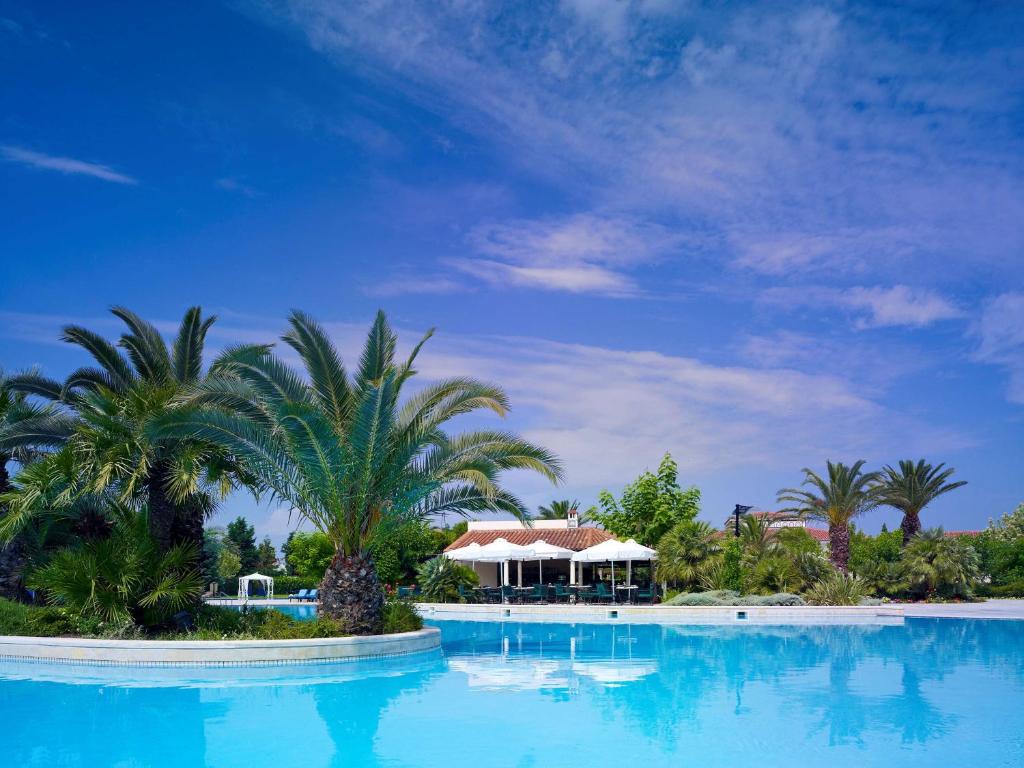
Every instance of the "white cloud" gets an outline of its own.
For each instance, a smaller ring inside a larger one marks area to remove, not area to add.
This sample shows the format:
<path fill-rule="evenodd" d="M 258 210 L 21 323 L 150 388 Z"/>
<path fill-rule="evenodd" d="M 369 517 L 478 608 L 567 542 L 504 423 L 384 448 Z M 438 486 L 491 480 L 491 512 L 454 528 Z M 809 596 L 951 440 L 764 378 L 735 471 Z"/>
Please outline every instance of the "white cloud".
<path fill-rule="evenodd" d="M 580 293 L 594 293 L 623 296 L 639 293 L 635 280 L 624 271 L 628 267 L 656 262 L 678 247 L 683 238 L 658 225 L 612 215 L 579 214 L 533 220 L 516 220 L 479 225 L 467 237 L 470 247 L 484 258 L 465 258 L 448 260 L 459 270 L 497 285 L 509 284 Z"/>
<path fill-rule="evenodd" d="M 807 307 L 825 312 L 840 308 L 853 314 L 855 328 L 862 329 L 901 326 L 920 328 L 939 321 L 964 317 L 964 312 L 948 300 L 931 290 L 900 285 L 888 287 L 872 287 L 856 286 L 845 289 L 817 286 L 767 289 L 758 298 L 764 304 L 790 309 Z"/>
<path fill-rule="evenodd" d="M 985 307 L 975 330 L 980 342 L 975 357 L 982 361 L 1002 366 L 1008 370 L 1010 377 L 1007 396 L 1013 402 L 1024 403 L 1024 293 L 1003 293 L 989 302 Z"/>
<path fill-rule="evenodd" d="M 126 185 L 137 185 L 138 181 L 134 178 L 118 172 L 106 165 L 79 160 L 73 158 L 49 155 L 15 146 L 0 146 L 0 153 L 7 161 L 33 168 L 54 171 L 70 175 L 83 175 L 115 183 Z"/>

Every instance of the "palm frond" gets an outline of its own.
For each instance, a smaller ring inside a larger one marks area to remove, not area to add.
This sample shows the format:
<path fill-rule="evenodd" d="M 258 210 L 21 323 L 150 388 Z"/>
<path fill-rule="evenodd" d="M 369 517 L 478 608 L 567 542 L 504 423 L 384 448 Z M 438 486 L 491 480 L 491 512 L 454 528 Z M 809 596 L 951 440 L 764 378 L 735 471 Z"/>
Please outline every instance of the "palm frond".
<path fill-rule="evenodd" d="M 300 356 L 307 372 L 317 402 L 330 416 L 334 424 L 339 428 L 346 422 L 351 403 L 352 395 L 347 373 L 336 350 L 322 327 L 306 314 L 296 310 L 292 312 L 289 321 L 292 329 L 282 337 Z"/>
<path fill-rule="evenodd" d="M 125 307 L 115 306 L 110 311 L 128 326 L 130 333 L 122 334 L 119 345 L 126 350 L 131 361 L 142 378 L 155 383 L 162 383 L 172 378 L 172 365 L 167 346 L 158 330 L 153 325 Z"/>
<path fill-rule="evenodd" d="M 211 325 L 216 321 L 216 315 L 203 320 L 201 307 L 195 306 L 188 309 L 184 316 L 172 348 L 173 368 L 175 378 L 181 383 L 190 383 L 198 381 L 202 374 L 202 359 L 206 333 Z"/>
<path fill-rule="evenodd" d="M 64 328 L 62 334 L 63 341 L 74 344 L 83 348 L 91 355 L 105 373 L 109 382 L 109 388 L 115 391 L 124 391 L 136 377 L 129 363 L 113 344 L 94 332 L 80 326 L 70 325 Z"/>

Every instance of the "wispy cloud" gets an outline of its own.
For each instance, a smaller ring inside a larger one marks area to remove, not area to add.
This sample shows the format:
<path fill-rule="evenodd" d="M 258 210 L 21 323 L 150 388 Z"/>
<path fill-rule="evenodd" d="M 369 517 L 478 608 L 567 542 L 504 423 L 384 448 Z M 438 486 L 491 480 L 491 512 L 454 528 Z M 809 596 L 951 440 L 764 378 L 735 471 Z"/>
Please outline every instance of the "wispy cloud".
<path fill-rule="evenodd" d="M 578 214 L 569 216 L 495 222 L 479 225 L 470 232 L 466 242 L 479 257 L 448 260 L 450 264 L 463 272 L 496 285 L 515 285 L 548 290 L 621 296 L 635 295 L 641 292 L 629 271 L 636 266 L 654 264 L 678 247 L 684 238 L 657 224 L 642 222 L 630 217 L 593 214 Z"/>
<path fill-rule="evenodd" d="M 137 185 L 138 181 L 132 177 L 118 172 L 106 165 L 59 156 L 54 156 L 15 146 L 5 145 L 0 147 L 0 154 L 5 160 L 28 167 L 44 170 L 49 170 L 71 175 L 82 175 L 100 179 L 105 181 L 127 185 Z"/>
<path fill-rule="evenodd" d="M 964 312 L 946 298 L 929 289 L 917 289 L 902 285 L 886 287 L 853 286 L 844 290 L 823 286 L 807 286 L 796 288 L 775 288 L 764 291 L 759 298 L 762 303 L 781 308 L 812 308 L 821 312 L 829 312 L 838 309 L 848 312 L 853 316 L 855 327 L 860 330 L 893 326 L 920 328 L 939 321 L 964 317 Z"/>
<path fill-rule="evenodd" d="M 249 198 L 256 198 L 260 193 L 252 186 L 236 178 L 229 177 L 225 177 L 216 180 L 213 184 L 220 189 L 237 193 Z"/>
<path fill-rule="evenodd" d="M 1009 292 L 998 296 L 987 303 L 975 328 L 975 332 L 979 340 L 976 358 L 981 361 L 1005 367 L 1010 375 L 1007 396 L 1013 402 L 1024 403 L 1024 293 Z"/>
<path fill-rule="evenodd" d="M 581 211 L 614 208 L 640 220 L 667 222 L 728 246 L 712 252 L 717 261 L 784 278 L 798 271 L 827 269 L 833 278 L 866 273 L 904 282 L 911 269 L 927 286 L 979 266 L 1019 275 L 1024 230 L 1024 146 L 1011 111 L 1016 103 L 1016 71 L 1024 61 L 1022 46 L 997 32 L 1010 5 L 977 14 L 953 7 L 923 18 L 895 6 L 864 13 L 843 5 L 751 3 L 562 2 L 541 18 L 475 2 L 426 6 L 386 0 L 353 8 L 322 0 L 286 1 L 257 13 L 305 33 L 312 47 L 348 66 L 357 59 L 361 71 L 501 148 L 531 173 L 569 192 Z M 954 28 L 979 44 L 950 50 L 944 43 Z M 553 266 L 506 261 L 516 266 Z"/>

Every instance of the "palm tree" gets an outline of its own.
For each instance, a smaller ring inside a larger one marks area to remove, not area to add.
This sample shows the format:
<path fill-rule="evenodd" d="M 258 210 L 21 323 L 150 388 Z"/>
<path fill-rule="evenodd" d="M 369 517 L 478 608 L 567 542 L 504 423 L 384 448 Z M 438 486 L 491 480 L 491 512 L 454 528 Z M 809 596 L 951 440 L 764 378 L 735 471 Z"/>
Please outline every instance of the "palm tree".
<path fill-rule="evenodd" d="M 947 537 L 941 527 L 921 532 L 915 537 L 905 551 L 903 563 L 906 577 L 912 589 L 928 594 L 938 593 L 949 597 L 970 598 L 979 577 L 980 561 L 975 549 L 959 537 Z"/>
<path fill-rule="evenodd" d="M 956 470 L 952 468 L 945 469 L 944 463 L 934 466 L 921 459 L 916 464 L 910 460 L 900 460 L 898 469 L 888 465 L 882 471 L 879 485 L 880 503 L 900 510 L 903 514 L 901 524 L 904 548 L 921 530 L 920 513 L 939 496 L 965 485 L 967 481 L 947 482 Z"/>
<path fill-rule="evenodd" d="M 11 490 L 11 476 L 8 464 L 13 461 L 25 465 L 38 456 L 41 450 L 60 446 L 70 434 L 73 422 L 66 414 L 51 406 L 42 406 L 29 400 L 27 393 L 18 389 L 15 384 L 19 378 L 36 380 L 40 386 L 48 386 L 51 392 L 60 388 L 56 382 L 47 382 L 35 372 L 9 378 L 0 370 L 0 498 Z M 0 542 L 0 595 L 15 599 L 20 594 L 24 555 L 22 542 L 13 539 L 6 542 Z M 0 522 L 7 516 L 6 504 L 0 500 Z"/>
<path fill-rule="evenodd" d="M 746 514 L 741 518 L 740 529 L 740 538 L 744 559 L 751 568 L 762 560 L 777 554 L 780 549 L 779 543 L 775 537 L 775 530 L 771 528 L 770 521 L 766 516 L 758 514 Z"/>
<path fill-rule="evenodd" d="M 827 480 L 808 468 L 803 468 L 804 478 L 801 488 L 785 488 L 779 491 L 778 500 L 782 502 L 792 502 L 795 506 L 784 510 L 826 521 L 829 527 L 830 560 L 844 574 L 847 570 L 850 536 L 849 525 L 852 519 L 878 503 L 877 484 L 879 473 L 863 473 L 864 460 L 859 460 L 851 466 L 840 463 L 827 462 Z"/>
<path fill-rule="evenodd" d="M 223 494 L 231 486 L 231 463 L 215 447 L 195 440 L 158 437 L 147 426 L 160 415 L 179 406 L 180 397 L 203 379 L 203 352 L 205 336 L 216 317 L 203 318 L 200 307 L 191 307 L 185 314 L 173 345 L 169 348 L 156 328 L 126 308 L 116 307 L 110 311 L 128 327 L 116 344 L 85 328 L 73 325 L 63 328 L 62 340 L 87 350 L 96 365 L 75 370 L 57 390 L 36 378 L 25 377 L 15 382 L 21 390 L 57 399 L 75 411 L 78 421 L 66 448 L 74 457 L 72 472 L 40 471 L 50 484 L 46 493 L 26 485 L 11 507 L 12 518 L 4 528 L 7 536 L 42 510 L 31 500 L 57 497 L 69 502 L 80 494 L 114 491 L 121 502 L 148 503 L 150 533 L 162 552 L 183 541 L 201 549 L 203 520 L 213 507 L 212 489 L 217 485 Z M 54 478 L 63 475 L 67 487 L 54 495 Z M 52 457 L 53 462 L 67 467 L 67 457 Z"/>
<path fill-rule="evenodd" d="M 658 558 L 656 562 L 656 573 L 659 581 L 676 583 L 688 587 L 698 584 L 707 565 L 721 550 L 717 537 L 717 532 L 706 522 L 699 520 L 685 520 L 678 523 L 662 536 L 657 545 Z"/>
<path fill-rule="evenodd" d="M 401 523 L 445 512 L 507 511 L 524 520 L 529 516 L 522 502 L 498 484 L 499 475 L 506 469 L 533 469 L 555 482 L 562 476 L 558 460 L 547 451 L 507 432 L 486 430 L 453 435 L 444 430 L 451 418 L 483 409 L 504 415 L 509 405 L 502 389 L 467 378 L 452 378 L 425 387 L 403 401 L 402 388 L 415 375 L 414 362 L 429 332 L 402 363 L 395 360 L 397 340 L 382 311 L 376 316 L 354 375 L 349 373 L 324 330 L 306 314 L 293 311 L 284 341 L 300 355 L 309 383 L 262 347 L 242 347 L 230 350 L 214 364 L 211 376 L 196 388 L 192 411 L 167 411 L 154 428 L 164 438 L 213 440 L 240 460 L 263 485 L 331 539 L 336 551 L 320 586 L 321 612 L 339 621 L 346 631 L 358 634 L 378 633 L 382 625 L 383 595 L 371 552 L 373 543 Z"/>
<path fill-rule="evenodd" d="M 537 515 L 532 519 L 543 520 L 566 520 L 570 510 L 576 510 L 578 523 L 582 525 L 587 518 L 586 513 L 579 513 L 580 502 L 577 500 L 571 500 L 564 499 L 552 501 L 549 506 L 539 506 Z"/>

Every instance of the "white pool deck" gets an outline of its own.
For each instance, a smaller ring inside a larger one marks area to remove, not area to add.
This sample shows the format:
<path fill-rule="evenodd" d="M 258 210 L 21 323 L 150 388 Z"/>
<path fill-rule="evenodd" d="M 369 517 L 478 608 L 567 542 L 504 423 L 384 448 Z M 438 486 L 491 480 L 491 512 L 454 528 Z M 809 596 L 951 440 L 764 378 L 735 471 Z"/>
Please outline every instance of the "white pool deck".
<path fill-rule="evenodd" d="M 974 603 L 953 603 L 945 604 L 929 603 L 905 604 L 901 606 L 906 617 L 957 618 L 972 619 L 1001 619 L 1024 620 L 1024 599 L 992 599 L 984 602 Z"/>
<path fill-rule="evenodd" d="M 764 618 L 781 617 L 806 620 L 818 617 L 833 621 L 849 618 L 862 621 L 866 616 L 998 619 L 1024 620 L 1024 599 L 993 599 L 976 603 L 893 603 L 876 606 L 862 606 L 843 608 L 805 606 L 795 607 L 698 607 L 599 605 L 532 605 L 416 604 L 423 616 L 431 616 L 431 608 L 435 618 L 455 618 L 454 613 L 466 613 L 475 618 L 510 619 L 503 611 L 511 609 L 513 618 L 530 618 L 536 620 L 607 620 L 608 609 L 619 610 L 619 618 L 630 618 L 653 622 L 679 623 L 687 618 L 699 619 L 717 614 L 727 616 L 740 609 Z M 286 605 L 315 605 L 308 602 L 276 600 L 249 600 L 248 605 L 255 607 L 268 607 Z M 213 605 L 238 606 L 243 602 L 236 599 L 221 598 L 207 601 Z"/>

